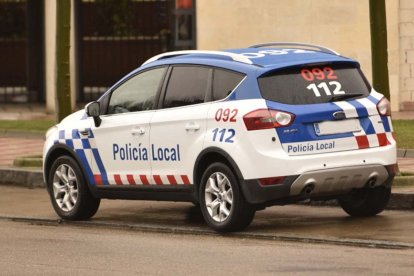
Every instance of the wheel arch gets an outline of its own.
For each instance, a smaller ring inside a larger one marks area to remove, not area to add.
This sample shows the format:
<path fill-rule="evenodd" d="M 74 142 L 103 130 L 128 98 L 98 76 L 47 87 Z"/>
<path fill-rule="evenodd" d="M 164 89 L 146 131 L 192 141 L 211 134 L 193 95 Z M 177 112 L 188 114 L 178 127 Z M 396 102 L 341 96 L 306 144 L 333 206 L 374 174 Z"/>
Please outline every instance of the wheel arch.
<path fill-rule="evenodd" d="M 214 147 L 210 147 L 203 150 L 198 156 L 195 163 L 193 173 L 193 183 L 195 187 L 194 192 L 194 197 L 198 202 L 199 200 L 198 196 L 199 192 L 199 187 L 202 175 L 206 168 L 211 164 L 215 162 L 222 162 L 228 166 L 232 170 L 236 177 L 240 180 L 244 179 L 242 174 L 237 164 L 231 156 L 227 152 L 220 148 Z"/>
<path fill-rule="evenodd" d="M 44 159 L 44 170 L 43 168 L 44 178 L 45 183 L 47 186 L 47 182 L 50 172 L 51 168 L 53 164 L 56 159 L 62 156 L 69 156 L 74 159 L 76 163 L 77 163 L 86 182 L 88 188 L 90 192 L 94 195 L 96 195 L 92 186 L 89 182 L 86 171 L 82 165 L 82 161 L 81 160 L 69 146 L 62 144 L 56 144 L 50 148 Z"/>

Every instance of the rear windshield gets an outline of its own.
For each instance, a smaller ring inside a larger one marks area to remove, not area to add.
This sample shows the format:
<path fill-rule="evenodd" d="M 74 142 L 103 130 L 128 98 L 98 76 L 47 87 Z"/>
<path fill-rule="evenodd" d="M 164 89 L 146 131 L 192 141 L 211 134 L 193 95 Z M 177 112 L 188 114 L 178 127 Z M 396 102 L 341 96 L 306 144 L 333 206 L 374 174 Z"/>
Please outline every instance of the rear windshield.
<path fill-rule="evenodd" d="M 258 79 L 262 97 L 267 100 L 288 104 L 310 104 L 331 102 L 364 97 L 368 96 L 371 89 L 368 83 L 359 68 L 352 64 L 325 64 L 327 65 L 303 66 L 290 68 L 274 71 L 269 75 L 262 77 Z"/>

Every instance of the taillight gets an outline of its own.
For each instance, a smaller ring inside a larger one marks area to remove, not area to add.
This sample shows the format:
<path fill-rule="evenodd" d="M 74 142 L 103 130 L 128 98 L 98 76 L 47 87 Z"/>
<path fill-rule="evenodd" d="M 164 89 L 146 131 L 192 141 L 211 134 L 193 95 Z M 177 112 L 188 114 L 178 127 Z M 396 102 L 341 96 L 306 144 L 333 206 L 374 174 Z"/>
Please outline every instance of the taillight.
<path fill-rule="evenodd" d="M 247 130 L 255 130 L 275 128 L 289 126 L 294 121 L 295 115 L 288 112 L 269 109 L 259 109 L 251 112 L 243 116 L 243 119 L 246 126 Z"/>
<path fill-rule="evenodd" d="M 384 97 L 379 101 L 377 105 L 377 109 L 380 115 L 386 116 L 390 116 L 391 114 L 390 102 Z"/>

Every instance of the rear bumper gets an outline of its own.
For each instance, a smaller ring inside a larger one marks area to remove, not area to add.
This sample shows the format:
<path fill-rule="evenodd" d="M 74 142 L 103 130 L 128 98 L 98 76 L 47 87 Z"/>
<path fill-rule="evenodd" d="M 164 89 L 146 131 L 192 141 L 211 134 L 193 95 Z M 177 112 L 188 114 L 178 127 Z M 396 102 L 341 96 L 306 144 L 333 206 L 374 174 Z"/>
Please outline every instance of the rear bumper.
<path fill-rule="evenodd" d="M 246 201 L 252 204 L 262 204 L 269 205 L 282 204 L 301 200 L 309 198 L 314 198 L 333 197 L 348 193 L 353 189 L 372 188 L 382 186 L 391 187 L 395 173 L 388 168 L 391 166 L 375 165 L 367 165 L 365 166 L 355 166 L 312 171 L 299 175 L 287 177 L 283 184 L 270 186 L 262 186 L 258 180 L 243 180 L 241 185 Z"/>

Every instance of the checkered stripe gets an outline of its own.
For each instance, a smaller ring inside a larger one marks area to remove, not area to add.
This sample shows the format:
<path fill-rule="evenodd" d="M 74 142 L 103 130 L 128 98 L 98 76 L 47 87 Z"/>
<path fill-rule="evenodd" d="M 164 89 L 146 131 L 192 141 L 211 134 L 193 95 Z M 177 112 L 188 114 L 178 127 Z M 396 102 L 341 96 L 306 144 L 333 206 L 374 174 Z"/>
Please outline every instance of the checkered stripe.
<path fill-rule="evenodd" d="M 59 132 L 59 137 L 53 142 L 56 144 L 65 144 L 75 151 L 80 158 L 89 178 L 90 183 L 97 185 L 128 185 L 132 186 L 137 185 L 160 185 L 158 186 L 168 185 L 172 186 L 179 185 L 190 185 L 191 183 L 188 175 L 148 175 L 134 174 L 120 175 L 122 174 L 107 175 L 106 171 L 97 148 L 94 135 L 91 129 L 82 130 L 74 129 L 69 131 L 61 130 Z M 89 162 L 87 156 L 93 156 Z"/>
<path fill-rule="evenodd" d="M 361 149 L 386 146 L 392 143 L 389 141 L 395 140 L 390 116 L 382 116 L 378 115 L 377 104 L 384 96 L 374 90 L 372 90 L 369 97 L 347 102 L 348 101 L 335 102 L 335 104 L 341 108 L 345 112 L 346 118 L 351 118 L 368 116 L 369 122 L 369 128 L 374 133 L 366 133 L 362 127 L 360 132 L 355 132 L 354 135 L 358 148 Z M 357 111 L 357 106 L 363 106 L 363 111 Z M 379 121 L 382 121 L 382 124 L 378 124 Z"/>
<path fill-rule="evenodd" d="M 153 185 L 163 186 L 166 185 L 170 186 L 181 185 L 191 185 L 188 175 L 155 175 L 129 174 L 124 175 L 118 174 L 113 175 L 108 175 L 108 181 L 110 185 L 121 185 L 125 186 L 129 185 L 131 186 L 140 185 L 144 186 Z M 95 181 L 97 185 L 102 185 L 102 179 L 100 175 L 95 175 Z"/>
<path fill-rule="evenodd" d="M 97 179 L 99 179 L 101 183 L 107 183 L 107 174 L 98 150 L 96 146 L 95 138 L 91 128 L 81 130 L 77 129 L 67 130 L 60 130 L 58 139 L 53 142 L 56 144 L 64 144 L 68 146 L 75 151 L 77 155 L 80 159 L 85 170 L 90 183 L 93 184 L 98 184 Z M 93 161 L 97 166 L 91 166 Z M 92 158 L 88 158 L 88 156 L 92 156 Z"/>

